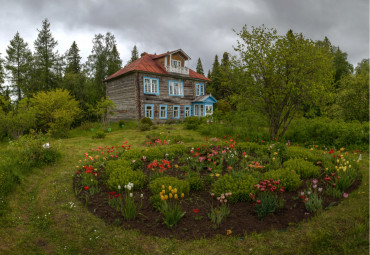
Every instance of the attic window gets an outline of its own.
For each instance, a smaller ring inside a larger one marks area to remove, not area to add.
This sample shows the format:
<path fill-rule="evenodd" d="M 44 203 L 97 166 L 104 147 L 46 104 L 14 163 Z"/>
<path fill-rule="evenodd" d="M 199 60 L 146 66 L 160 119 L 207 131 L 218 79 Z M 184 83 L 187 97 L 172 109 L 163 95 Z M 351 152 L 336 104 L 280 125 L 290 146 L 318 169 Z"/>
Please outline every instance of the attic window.
<path fill-rule="evenodd" d="M 150 94 L 159 95 L 159 79 L 155 78 L 148 77 L 144 77 L 144 94 Z"/>
<path fill-rule="evenodd" d="M 171 66 L 175 68 L 177 68 L 181 67 L 181 62 L 178 60 L 171 60 Z"/>

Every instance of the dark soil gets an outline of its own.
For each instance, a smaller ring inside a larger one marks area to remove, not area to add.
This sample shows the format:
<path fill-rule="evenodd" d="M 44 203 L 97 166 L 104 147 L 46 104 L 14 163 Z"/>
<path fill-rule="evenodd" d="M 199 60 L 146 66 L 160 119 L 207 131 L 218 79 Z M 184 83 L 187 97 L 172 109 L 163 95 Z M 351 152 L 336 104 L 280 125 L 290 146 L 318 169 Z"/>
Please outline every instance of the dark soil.
<path fill-rule="evenodd" d="M 285 202 L 282 208 L 267 216 L 263 220 L 259 220 L 255 212 L 254 206 L 249 202 L 242 202 L 234 204 L 229 204 L 230 212 L 229 216 L 222 221 L 221 225 L 217 227 L 212 223 L 208 217 L 211 206 L 216 207 L 218 201 L 210 196 L 210 186 L 206 186 L 202 191 L 190 191 L 190 195 L 182 200 L 179 200 L 182 211 L 186 213 L 176 226 L 171 229 L 167 228 L 162 219 L 162 215 L 151 205 L 149 198 L 152 194 L 147 188 L 139 192 L 135 192 L 135 199 L 137 204 L 143 203 L 136 220 L 125 221 L 121 214 L 108 205 L 109 195 L 109 191 L 100 179 L 100 186 L 101 192 L 90 197 L 88 201 L 87 208 L 94 214 L 101 218 L 108 224 L 120 226 L 125 229 L 135 229 L 147 235 L 166 237 L 181 239 L 196 239 L 204 237 L 206 238 L 214 236 L 218 234 L 226 235 L 227 230 L 232 230 L 232 235 L 241 237 L 247 234 L 254 232 L 258 233 L 273 229 L 283 231 L 301 221 L 314 216 L 307 212 L 304 204 L 298 196 L 298 192 L 285 192 L 279 195 L 279 199 L 283 198 Z M 325 196 L 323 202 L 323 208 L 336 205 L 343 200 Z M 360 185 L 361 181 L 360 179 L 351 186 L 347 192 L 351 192 Z M 84 190 L 78 196 L 82 203 L 86 203 Z M 305 180 L 299 190 L 305 190 L 306 184 L 311 182 L 311 180 Z M 79 187 L 79 178 L 75 177 L 73 183 Z M 179 174 L 177 169 L 171 169 L 171 175 Z M 140 193 L 144 193 L 144 199 L 140 198 Z M 199 209 L 199 213 L 195 213 L 193 209 Z"/>

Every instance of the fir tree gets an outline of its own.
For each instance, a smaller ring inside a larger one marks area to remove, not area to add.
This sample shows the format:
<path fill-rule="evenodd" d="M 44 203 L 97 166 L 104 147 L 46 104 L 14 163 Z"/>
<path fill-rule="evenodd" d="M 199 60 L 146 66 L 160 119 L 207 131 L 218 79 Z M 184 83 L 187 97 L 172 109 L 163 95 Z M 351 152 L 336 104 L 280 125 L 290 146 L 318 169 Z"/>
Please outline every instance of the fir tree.
<path fill-rule="evenodd" d="M 139 59 L 139 55 L 136 45 L 132 48 L 134 49 L 131 51 L 131 58 L 128 62 L 127 65 L 133 62 L 138 59 Z"/>
<path fill-rule="evenodd" d="M 109 52 L 108 59 L 108 66 L 107 75 L 109 76 L 122 68 L 122 61 L 120 58 L 120 56 L 117 49 L 116 44 L 114 44 L 111 52 Z"/>
<path fill-rule="evenodd" d="M 1 58 L 1 52 L 0 55 L 0 88 L 2 88 L 2 84 L 4 83 L 5 78 L 4 63 L 5 62 L 4 59 Z"/>
<path fill-rule="evenodd" d="M 196 69 L 196 72 L 202 75 L 204 75 L 204 72 L 201 60 L 202 59 L 198 58 Z"/>
<path fill-rule="evenodd" d="M 31 74 L 32 54 L 29 48 L 27 43 L 22 39 L 17 31 L 14 37 L 11 41 L 6 51 L 7 54 L 6 59 L 6 64 L 5 69 L 9 72 L 10 76 L 11 92 L 17 96 L 18 101 L 22 99 L 23 95 L 27 94 L 29 87 Z"/>
<path fill-rule="evenodd" d="M 56 66 L 58 59 L 58 53 L 53 51 L 58 42 L 52 37 L 50 30 L 50 24 L 47 18 L 42 23 L 42 28 L 39 32 L 37 39 L 34 43 L 35 49 L 35 59 L 36 79 L 35 83 L 36 87 L 33 88 L 34 93 L 41 90 L 48 90 L 56 88 L 57 82 L 55 71 Z"/>
<path fill-rule="evenodd" d="M 79 54 L 80 51 L 75 41 L 74 41 L 71 46 L 69 50 L 67 51 L 65 55 L 66 65 L 65 73 L 69 73 L 71 72 L 76 73 L 80 73 L 81 69 L 81 63 L 80 65 L 81 57 Z"/>

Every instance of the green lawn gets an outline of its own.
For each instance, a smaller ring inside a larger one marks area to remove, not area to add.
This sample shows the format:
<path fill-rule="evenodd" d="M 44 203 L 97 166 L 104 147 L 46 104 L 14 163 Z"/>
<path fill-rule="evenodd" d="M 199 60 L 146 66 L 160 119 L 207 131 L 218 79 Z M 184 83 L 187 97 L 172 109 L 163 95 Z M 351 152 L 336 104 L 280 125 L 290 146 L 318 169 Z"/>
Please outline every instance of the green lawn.
<path fill-rule="evenodd" d="M 363 180 L 359 189 L 351 193 L 348 199 L 344 200 L 341 204 L 324 211 L 310 220 L 291 227 L 284 231 L 272 231 L 260 234 L 247 235 L 243 237 L 234 237 L 220 236 L 210 239 L 187 241 L 153 237 L 135 231 L 107 225 L 103 221 L 92 214 L 76 199 L 72 185 L 72 177 L 75 172 L 75 165 L 90 148 L 107 145 L 119 145 L 126 141 L 134 147 L 142 146 L 146 139 L 145 136 L 151 132 L 164 132 L 168 126 L 161 126 L 157 130 L 142 132 L 135 130 L 122 130 L 109 133 L 105 139 L 99 140 L 88 137 L 77 137 L 61 140 L 62 159 L 55 165 L 39 169 L 34 169 L 8 197 L 10 210 L 7 214 L 0 219 L 0 254 L 369 254 L 369 159 L 368 155 L 363 156 L 361 163 L 361 171 L 363 175 Z M 174 134 L 181 134 L 189 142 L 195 142 L 204 140 L 197 132 L 184 130 L 180 125 L 172 125 L 170 132 Z"/>

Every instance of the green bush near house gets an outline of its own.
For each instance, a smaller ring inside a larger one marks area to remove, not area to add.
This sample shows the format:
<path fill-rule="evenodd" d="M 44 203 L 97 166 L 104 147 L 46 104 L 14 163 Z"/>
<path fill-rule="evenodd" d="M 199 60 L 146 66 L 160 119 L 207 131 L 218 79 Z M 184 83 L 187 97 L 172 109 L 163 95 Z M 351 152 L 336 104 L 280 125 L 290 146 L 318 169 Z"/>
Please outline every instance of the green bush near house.
<path fill-rule="evenodd" d="M 269 171 L 264 174 L 265 179 L 281 180 L 281 185 L 288 191 L 294 191 L 298 189 L 301 185 L 302 181 L 299 176 L 294 170 L 290 170 L 285 168 L 279 168 L 281 169 L 273 170 Z"/>

